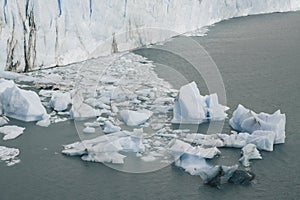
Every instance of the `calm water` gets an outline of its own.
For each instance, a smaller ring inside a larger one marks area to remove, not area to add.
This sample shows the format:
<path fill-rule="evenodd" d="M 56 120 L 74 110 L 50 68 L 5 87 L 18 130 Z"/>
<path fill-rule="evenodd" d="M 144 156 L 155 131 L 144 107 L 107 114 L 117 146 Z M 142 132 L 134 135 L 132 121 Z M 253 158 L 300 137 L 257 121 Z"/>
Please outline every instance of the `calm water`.
<path fill-rule="evenodd" d="M 20 147 L 21 153 L 21 163 L 11 167 L 6 167 L 4 163 L 0 163 L 0 199 L 164 199 L 286 199 L 300 199 L 300 193 L 300 159 L 299 155 L 300 137 L 299 129 L 300 107 L 299 99 L 300 53 L 300 12 L 254 16 L 229 20 L 211 27 L 207 37 L 193 38 L 204 46 L 216 63 L 222 75 L 226 89 L 227 105 L 231 108 L 229 116 L 239 103 L 257 111 L 273 112 L 280 108 L 287 116 L 286 134 L 287 139 L 285 144 L 275 146 L 273 153 L 262 152 L 263 160 L 252 162 L 252 169 L 257 175 L 256 181 L 250 186 L 243 186 L 223 185 L 223 190 L 217 190 L 204 185 L 199 177 L 192 176 L 173 166 L 168 166 L 158 171 L 145 174 L 130 174 L 117 171 L 98 163 L 86 163 L 75 157 L 67 157 L 60 154 L 61 145 L 79 140 L 73 122 L 66 122 L 53 125 L 48 130 L 28 123 L 26 133 L 16 140 L 10 141 L 0 141 L 0 145 Z M 186 81 L 196 81 L 203 94 L 207 94 L 207 89 L 203 81 L 184 60 L 152 49 L 137 50 L 136 52 L 160 64 L 157 70 L 161 77 L 166 78 L 176 86 Z M 233 164 L 237 162 L 239 155 L 239 150 L 221 149 L 225 156 L 217 161 L 226 164 Z M 179 76 L 168 77 L 168 71 L 165 65 L 174 67 Z M 13 124 L 24 125 L 22 122 L 12 121 Z M 225 124 L 224 131 L 227 132 L 231 129 Z M 176 44 L 171 41 L 168 45 Z"/>

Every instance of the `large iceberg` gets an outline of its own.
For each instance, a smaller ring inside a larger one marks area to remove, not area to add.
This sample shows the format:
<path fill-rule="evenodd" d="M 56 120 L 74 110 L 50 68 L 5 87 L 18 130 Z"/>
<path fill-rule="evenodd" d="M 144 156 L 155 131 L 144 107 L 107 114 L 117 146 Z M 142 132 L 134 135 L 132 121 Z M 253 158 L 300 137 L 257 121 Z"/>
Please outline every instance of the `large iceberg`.
<path fill-rule="evenodd" d="M 286 142 L 285 141 L 285 130 L 286 118 L 285 114 L 281 114 L 280 110 L 279 110 L 272 114 L 268 114 L 263 112 L 256 114 L 255 112 L 248 109 L 241 105 L 238 105 L 237 109 L 233 112 L 233 115 L 229 122 L 232 128 L 238 131 L 246 132 L 251 133 L 258 130 L 267 131 L 271 131 L 275 133 L 275 135 L 274 144 L 278 144 Z"/>
<path fill-rule="evenodd" d="M 63 1 L 59 0 L 50 2 L 39 0 L 29 0 L 25 1 L 13 0 L 2 0 L 0 8 L 0 70 L 7 70 L 26 71 L 45 67 L 68 64 L 119 51 L 123 51 L 137 47 L 165 40 L 173 36 L 198 29 L 229 18 L 263 13 L 282 12 L 297 10 L 300 8 L 300 2 L 296 0 L 234 0 L 230 1 L 224 0 L 178 0 L 154 1 L 150 0 L 136 1 L 131 0 L 119 1 L 113 1 L 107 0 L 103 1 L 81 0 Z"/>
<path fill-rule="evenodd" d="M 3 79 L 0 79 L 0 109 L 2 113 L 9 117 L 24 121 L 37 121 L 41 120 L 47 116 L 46 110 L 42 104 L 39 97 L 36 93 L 32 91 L 28 91 L 18 88 L 14 82 Z"/>
<path fill-rule="evenodd" d="M 199 123 L 205 122 L 209 120 L 213 121 L 224 120 L 228 115 L 224 112 L 229 109 L 229 108 L 218 103 L 218 99 L 217 94 L 213 94 L 205 96 L 200 95 L 199 89 L 194 81 L 188 84 L 181 87 L 177 99 L 175 100 L 174 109 L 173 108 L 174 113 L 172 123 L 201 124 Z"/>

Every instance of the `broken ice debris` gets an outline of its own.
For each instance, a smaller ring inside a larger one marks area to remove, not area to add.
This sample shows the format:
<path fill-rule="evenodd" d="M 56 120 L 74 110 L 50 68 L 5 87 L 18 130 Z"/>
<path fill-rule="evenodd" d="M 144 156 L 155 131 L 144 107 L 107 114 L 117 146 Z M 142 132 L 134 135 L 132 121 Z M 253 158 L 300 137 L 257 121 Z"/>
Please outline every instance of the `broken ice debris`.
<path fill-rule="evenodd" d="M 255 112 L 248 109 L 241 105 L 238 105 L 237 109 L 233 112 L 233 115 L 229 122 L 232 128 L 238 131 L 252 133 L 257 130 L 268 131 L 273 131 L 275 134 L 274 144 L 284 143 L 285 141 L 285 128 L 286 118 L 285 114 L 281 114 L 280 110 L 279 110 L 272 114 L 268 114 L 263 112 L 256 114 Z"/>
<path fill-rule="evenodd" d="M 41 102 L 39 97 L 36 93 L 32 91 L 28 91 L 18 88 L 14 82 L 2 79 L 0 79 L 0 109 L 6 116 L 14 118 L 23 121 L 38 121 L 42 119 L 44 115 L 47 115 L 47 113 Z"/>
<path fill-rule="evenodd" d="M 214 121 L 224 120 L 228 115 L 224 112 L 229 109 L 229 108 L 218 103 L 218 99 L 217 94 L 213 94 L 205 96 L 200 95 L 200 93 L 195 82 L 192 82 L 188 84 L 181 87 L 177 98 L 174 105 L 174 115 L 172 120 L 172 124 L 173 123 L 200 124 L 209 120 Z"/>

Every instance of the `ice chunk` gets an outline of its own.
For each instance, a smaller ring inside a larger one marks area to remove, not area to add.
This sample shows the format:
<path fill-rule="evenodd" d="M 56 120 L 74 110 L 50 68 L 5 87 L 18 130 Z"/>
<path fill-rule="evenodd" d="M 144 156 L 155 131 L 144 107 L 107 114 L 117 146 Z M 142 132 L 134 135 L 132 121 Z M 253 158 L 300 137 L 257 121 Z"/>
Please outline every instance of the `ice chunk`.
<path fill-rule="evenodd" d="M 43 119 L 37 122 L 36 125 L 43 127 L 47 127 L 51 124 L 50 115 L 45 115 L 47 116 L 43 116 Z"/>
<path fill-rule="evenodd" d="M 216 176 L 219 170 L 219 166 L 214 166 L 210 165 L 206 162 L 205 158 L 193 155 L 183 153 L 175 162 L 175 165 L 184 169 L 185 169 L 185 171 L 192 175 L 199 175 L 205 183 L 206 182 Z"/>
<path fill-rule="evenodd" d="M 0 126 L 2 126 L 8 123 L 9 119 L 4 116 L 1 117 L 0 115 Z M 0 107 L 1 109 L 1 104 Z"/>
<path fill-rule="evenodd" d="M 195 82 L 192 82 L 188 84 L 181 87 L 177 98 L 174 105 L 174 115 L 171 123 L 201 124 L 200 123 L 210 120 L 214 121 L 219 120 L 224 120 L 228 115 L 224 112 L 229 109 L 229 108 L 218 103 L 218 99 L 217 94 L 213 94 L 205 96 L 201 96 L 198 88 Z"/>
<path fill-rule="evenodd" d="M 104 124 L 104 128 L 103 132 L 106 133 L 111 133 L 118 132 L 122 129 L 120 127 L 116 126 L 109 121 L 105 121 Z"/>
<path fill-rule="evenodd" d="M 21 162 L 19 161 L 21 160 L 17 159 L 17 157 L 20 153 L 19 149 L 6 147 L 4 146 L 0 146 L 0 160 L 5 161 L 9 167 L 10 166 L 11 166 L 19 162 Z"/>
<path fill-rule="evenodd" d="M 0 108 L 6 116 L 14 118 L 19 120 L 26 121 L 38 121 L 42 119 L 47 113 L 40 100 L 38 96 L 35 92 L 31 91 L 27 91 L 19 88 L 15 85 L 13 81 L 8 81 L 0 78 L 0 105 L 2 105 L 2 108 Z"/>
<path fill-rule="evenodd" d="M 120 118 L 127 124 L 125 125 L 132 126 L 136 126 L 140 125 L 144 123 L 151 117 L 152 113 L 151 111 L 145 110 L 134 111 L 132 110 L 123 110 L 121 111 L 120 112 Z"/>
<path fill-rule="evenodd" d="M 205 96 L 205 101 L 207 105 L 207 111 L 206 109 L 207 117 L 208 119 L 212 121 L 219 121 L 224 120 L 227 116 L 226 112 L 229 108 L 229 107 L 221 105 L 218 101 L 218 97 L 216 93 L 213 94 Z"/>
<path fill-rule="evenodd" d="M 8 140 L 17 138 L 20 135 L 24 133 L 22 132 L 26 129 L 23 127 L 21 127 L 14 125 L 11 126 L 9 125 L 1 127 L 0 128 L 0 133 L 3 133 L 4 135 L 3 140 Z"/>
<path fill-rule="evenodd" d="M 281 114 L 280 110 L 279 110 L 272 114 L 262 113 L 257 114 L 251 110 L 247 109 L 241 105 L 238 105 L 238 107 L 234 112 L 232 117 L 229 122 L 233 129 L 240 131 L 243 131 L 251 133 L 257 130 L 269 131 L 273 131 L 275 134 L 274 144 L 284 143 L 285 141 L 285 128 L 286 118 L 285 114 Z"/>
<path fill-rule="evenodd" d="M 66 110 L 71 103 L 71 100 L 70 93 L 66 92 L 67 93 L 57 92 L 53 94 L 50 101 L 50 105 L 54 110 L 58 111 L 62 111 Z"/>
<path fill-rule="evenodd" d="M 250 165 L 250 164 L 249 160 L 254 159 L 262 159 L 262 158 L 259 152 L 256 148 L 256 145 L 254 144 L 247 144 L 246 146 L 242 148 L 242 152 L 243 156 L 238 160 L 246 167 L 249 167 Z"/>

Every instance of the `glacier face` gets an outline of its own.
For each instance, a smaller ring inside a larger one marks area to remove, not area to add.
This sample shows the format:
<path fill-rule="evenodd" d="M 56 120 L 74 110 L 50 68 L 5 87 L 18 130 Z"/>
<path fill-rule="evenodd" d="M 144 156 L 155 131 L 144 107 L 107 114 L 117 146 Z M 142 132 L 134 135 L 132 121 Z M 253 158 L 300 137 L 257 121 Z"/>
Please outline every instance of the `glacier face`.
<path fill-rule="evenodd" d="M 293 11 L 300 9 L 300 0 L 146 0 L 142 1 L 130 0 L 117 1 L 105 0 L 98 1 L 90 0 L 54 0 L 50 1 L 36 0 L 2 0 L 0 7 L 0 70 L 28 71 L 34 69 L 59 65 L 64 65 L 115 52 L 128 50 L 140 46 L 158 42 L 179 34 L 195 30 L 204 26 L 210 25 L 219 21 L 233 17 L 264 13 Z"/>

